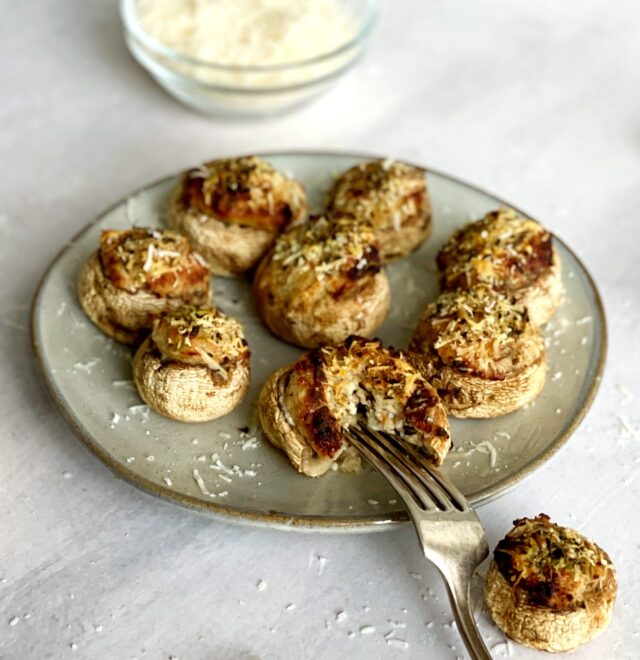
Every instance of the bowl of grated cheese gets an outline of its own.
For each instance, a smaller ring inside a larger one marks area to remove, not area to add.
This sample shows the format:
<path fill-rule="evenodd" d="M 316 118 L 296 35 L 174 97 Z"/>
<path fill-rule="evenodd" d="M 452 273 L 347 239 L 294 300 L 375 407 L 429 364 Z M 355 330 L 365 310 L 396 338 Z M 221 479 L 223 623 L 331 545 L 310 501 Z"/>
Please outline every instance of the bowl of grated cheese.
<path fill-rule="evenodd" d="M 236 116 L 261 116 L 279 113 L 306 102 L 334 84 L 359 58 L 377 17 L 378 0 L 121 0 L 120 9 L 126 44 L 134 57 L 166 91 L 188 106 L 202 112 Z"/>

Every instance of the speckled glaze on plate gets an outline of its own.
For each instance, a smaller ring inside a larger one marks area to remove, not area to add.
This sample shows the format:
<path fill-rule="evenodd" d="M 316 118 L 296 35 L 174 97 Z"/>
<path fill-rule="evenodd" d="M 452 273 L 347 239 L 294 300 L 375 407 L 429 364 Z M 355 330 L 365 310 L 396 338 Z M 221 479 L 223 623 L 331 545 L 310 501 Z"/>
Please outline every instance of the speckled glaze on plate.
<path fill-rule="evenodd" d="M 186 424 L 164 418 L 142 404 L 131 381 L 130 350 L 105 337 L 85 316 L 76 299 L 75 282 L 78 269 L 96 247 L 102 229 L 161 225 L 167 196 L 177 177 L 171 177 L 138 191 L 107 211 L 67 244 L 45 274 L 32 306 L 32 333 L 34 350 L 54 400 L 84 444 L 119 476 L 150 493 L 188 507 L 231 520 L 286 528 L 352 532 L 385 529 L 408 519 L 401 502 L 386 482 L 369 467 L 357 476 L 331 473 L 317 480 L 296 474 L 284 455 L 263 439 L 257 422 L 256 401 L 261 384 L 273 370 L 294 360 L 302 351 L 273 337 L 259 321 L 247 281 L 214 278 L 215 303 L 224 311 L 242 320 L 252 352 L 252 388 L 242 404 L 222 419 L 202 424 Z M 443 467 L 472 502 L 479 505 L 505 491 L 542 465 L 566 441 L 589 407 L 599 384 L 606 350 L 606 325 L 599 295 L 586 269 L 566 245 L 556 238 L 555 243 L 563 261 L 564 302 L 546 329 L 549 364 L 548 380 L 539 398 L 525 409 L 492 420 L 452 420 L 453 448 Z M 391 313 L 377 335 L 396 347 L 404 347 L 424 306 L 438 293 L 434 260 L 437 250 L 455 229 L 506 202 L 452 177 L 426 169 L 435 225 L 430 240 L 406 260 L 387 267 L 392 289 Z M 315 153 L 281 153 L 265 155 L 276 167 L 295 175 L 305 186 L 313 206 L 319 210 L 334 176 L 371 155 Z"/>

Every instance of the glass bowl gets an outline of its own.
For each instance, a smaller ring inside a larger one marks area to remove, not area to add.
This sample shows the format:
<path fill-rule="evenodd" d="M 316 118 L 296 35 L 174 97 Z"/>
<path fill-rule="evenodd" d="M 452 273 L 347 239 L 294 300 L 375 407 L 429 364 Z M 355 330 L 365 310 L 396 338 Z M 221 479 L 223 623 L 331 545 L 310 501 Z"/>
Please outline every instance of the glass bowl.
<path fill-rule="evenodd" d="M 357 60 L 370 34 L 378 14 L 378 0 L 340 0 L 340 4 L 355 25 L 354 36 L 339 47 L 314 57 L 291 63 L 257 66 L 230 65 L 195 59 L 168 47 L 157 40 L 144 30 L 137 15 L 138 0 L 120 0 L 120 12 L 124 27 L 125 42 L 132 55 L 151 75 L 159 85 L 184 104 L 201 112 L 234 116 L 261 116 L 279 113 L 304 103 L 333 85 Z"/>

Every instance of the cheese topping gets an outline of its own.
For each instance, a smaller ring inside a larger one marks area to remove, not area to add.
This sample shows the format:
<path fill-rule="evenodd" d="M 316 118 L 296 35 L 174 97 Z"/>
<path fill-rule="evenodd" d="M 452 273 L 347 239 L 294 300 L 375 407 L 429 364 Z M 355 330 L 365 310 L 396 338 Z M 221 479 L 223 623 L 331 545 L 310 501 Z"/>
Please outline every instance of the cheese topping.
<path fill-rule="evenodd" d="M 228 369 L 238 362 L 248 359 L 249 353 L 242 326 L 236 319 L 228 317 L 218 310 L 210 308 L 200 308 L 189 306 L 176 311 L 163 314 L 156 322 L 151 337 L 164 358 L 188 364 L 203 364 L 213 371 L 218 372 L 224 377 L 228 377 Z"/>
<path fill-rule="evenodd" d="M 461 371 L 491 379 L 501 379 L 525 369 L 539 359 L 544 352 L 544 343 L 539 329 L 530 322 L 525 308 L 514 304 L 505 296 L 485 286 L 478 286 L 468 291 L 445 292 L 426 308 L 412 340 L 412 350 L 427 354 L 433 351 L 443 363 Z"/>
<path fill-rule="evenodd" d="M 390 228 L 398 232 L 406 222 L 415 218 L 425 201 L 426 195 L 426 185 L 424 175 L 419 169 L 397 161 L 386 160 L 363 163 L 354 167 L 343 174 L 335 183 L 329 207 L 339 213 L 350 214 L 371 223 L 374 228 Z"/>
<path fill-rule="evenodd" d="M 304 190 L 298 182 L 286 177 L 261 158 L 252 156 L 238 158 L 218 160 L 206 163 L 188 172 L 184 184 L 184 198 L 187 205 L 194 207 L 199 211 L 223 221 L 251 226 L 271 231 L 279 231 L 292 221 L 298 220 L 306 211 L 306 204 Z"/>
<path fill-rule="evenodd" d="M 168 296 L 178 296 L 190 291 L 208 291 L 210 274 L 208 269 L 192 250 L 186 238 L 178 233 L 169 230 L 161 231 L 144 228 L 135 228 L 123 231 L 111 230 L 103 231 L 100 240 L 100 258 L 104 273 L 115 285 L 132 293 L 142 290 Z"/>
<path fill-rule="evenodd" d="M 500 572 L 512 587 L 519 603 L 565 611 L 588 607 L 590 599 L 604 591 L 615 591 L 615 571 L 608 555 L 600 548 L 573 529 L 559 526 L 551 522 L 548 516 L 542 514 L 532 519 L 525 518 L 514 521 L 514 528 L 498 544 L 494 552 L 494 558 Z"/>
<path fill-rule="evenodd" d="M 334 217 L 330 219 L 322 215 L 279 236 L 276 241 L 272 257 L 272 263 L 283 275 L 283 283 L 291 284 L 302 273 L 308 274 L 311 280 L 325 283 L 328 288 L 338 283 L 329 279 L 333 276 L 342 279 L 346 276 L 354 280 L 366 273 L 374 273 L 380 271 L 380 265 L 375 236 L 370 226 L 346 217 Z"/>
<path fill-rule="evenodd" d="M 443 284 L 446 289 L 467 288 L 479 283 L 486 283 L 500 290 L 513 291 L 532 283 L 552 264 L 553 258 L 551 234 L 535 221 L 521 217 L 512 209 L 502 208 L 487 214 L 484 218 L 469 225 L 456 232 L 440 251 L 437 258 L 438 267 L 443 271 Z"/>

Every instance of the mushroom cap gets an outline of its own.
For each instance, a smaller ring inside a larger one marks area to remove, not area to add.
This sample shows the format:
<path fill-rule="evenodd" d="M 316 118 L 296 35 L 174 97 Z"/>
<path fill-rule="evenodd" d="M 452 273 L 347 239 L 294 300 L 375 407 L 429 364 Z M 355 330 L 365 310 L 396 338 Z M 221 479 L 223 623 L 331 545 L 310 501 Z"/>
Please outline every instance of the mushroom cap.
<path fill-rule="evenodd" d="M 139 348 L 133 359 L 133 380 L 142 399 L 151 407 L 164 416 L 181 421 L 190 422 L 202 422 L 216 419 L 230 412 L 240 403 L 248 391 L 250 383 L 250 375 L 248 359 L 239 361 L 228 369 L 226 377 L 204 365 L 188 364 L 173 360 L 165 360 L 149 336 Z"/>

